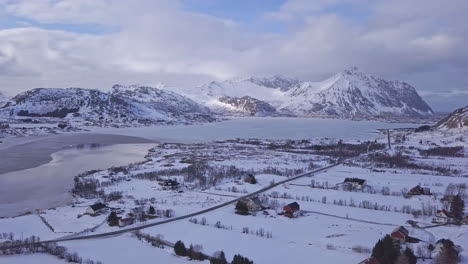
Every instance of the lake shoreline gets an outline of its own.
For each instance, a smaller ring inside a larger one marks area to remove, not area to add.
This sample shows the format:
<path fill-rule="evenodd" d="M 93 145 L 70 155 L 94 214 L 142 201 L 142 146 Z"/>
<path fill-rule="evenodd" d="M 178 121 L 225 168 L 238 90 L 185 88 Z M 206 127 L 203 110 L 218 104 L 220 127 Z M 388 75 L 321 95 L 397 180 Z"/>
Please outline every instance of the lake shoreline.
<path fill-rule="evenodd" d="M 89 132 L 87 133 L 70 133 L 40 136 L 36 136 L 21 138 L 14 138 L 10 139 L 4 143 L 0 144 L 0 155 L 1 159 L 0 166 L 0 178 L 3 174 L 37 167 L 52 161 L 52 154 L 59 151 L 81 144 L 98 144 L 104 146 L 108 146 L 118 144 L 156 143 L 157 141 L 140 137 L 136 137 L 123 135 L 105 134 L 100 134 Z"/>

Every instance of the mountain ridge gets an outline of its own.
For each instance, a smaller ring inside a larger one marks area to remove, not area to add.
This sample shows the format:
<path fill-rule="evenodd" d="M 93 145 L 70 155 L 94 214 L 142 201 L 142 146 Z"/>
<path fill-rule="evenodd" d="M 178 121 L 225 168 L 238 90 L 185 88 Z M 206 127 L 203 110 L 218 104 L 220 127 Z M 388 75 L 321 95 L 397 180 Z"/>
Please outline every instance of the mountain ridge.
<path fill-rule="evenodd" d="M 9 100 L 0 110 L 0 116 L 6 117 L 36 117 L 57 118 L 69 121 L 85 121 L 93 123 L 118 123 L 122 124 L 143 123 L 161 123 L 207 121 L 212 119 L 208 117 L 211 113 L 209 109 L 195 102 L 188 98 L 170 91 L 147 86 L 131 85 L 133 86 L 114 85 L 110 92 L 103 92 L 99 90 L 80 88 L 36 88 L 19 94 Z"/>
<path fill-rule="evenodd" d="M 425 118 L 433 115 L 433 110 L 419 95 L 414 87 L 404 82 L 396 81 L 388 81 L 376 76 L 365 74 L 356 67 L 351 67 L 324 80 L 317 82 L 303 81 L 278 75 L 270 77 L 251 77 L 235 80 L 215 81 L 192 88 L 181 89 L 175 88 L 178 93 L 183 94 L 197 102 L 213 109 L 219 105 L 219 99 L 223 97 L 241 98 L 247 96 L 271 105 L 277 109 L 276 113 L 306 117 L 319 116 L 326 116 L 336 118 L 384 118 L 389 117 L 412 118 Z"/>

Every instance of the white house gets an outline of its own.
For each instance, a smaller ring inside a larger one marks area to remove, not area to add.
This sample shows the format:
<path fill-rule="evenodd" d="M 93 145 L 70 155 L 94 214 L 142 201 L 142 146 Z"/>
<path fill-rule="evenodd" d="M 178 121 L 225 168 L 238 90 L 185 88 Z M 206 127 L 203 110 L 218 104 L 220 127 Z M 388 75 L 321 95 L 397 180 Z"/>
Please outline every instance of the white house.
<path fill-rule="evenodd" d="M 432 221 L 433 223 L 444 224 L 450 223 L 453 219 L 452 215 L 448 212 L 445 210 L 437 210 L 436 214 L 433 218 Z"/>
<path fill-rule="evenodd" d="M 97 203 L 92 205 L 87 208 L 86 213 L 92 215 L 96 214 L 102 211 L 107 208 L 105 204 L 101 203 Z"/>

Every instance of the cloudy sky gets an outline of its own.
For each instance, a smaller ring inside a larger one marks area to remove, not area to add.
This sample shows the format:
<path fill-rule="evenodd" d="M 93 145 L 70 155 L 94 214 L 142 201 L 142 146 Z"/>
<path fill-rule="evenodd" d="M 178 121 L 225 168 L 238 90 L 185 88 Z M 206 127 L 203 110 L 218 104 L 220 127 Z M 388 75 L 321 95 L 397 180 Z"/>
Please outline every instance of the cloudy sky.
<path fill-rule="evenodd" d="M 280 74 L 307 80 L 320 80 L 351 66 L 358 66 L 365 72 L 378 75 L 388 79 L 398 79 L 412 84 L 436 111 L 447 111 L 468 104 L 468 22 L 466 16 L 468 1 L 460 0 L 234 0 L 0 0 L 0 91 L 11 95 L 35 87 L 79 87 L 108 89 L 115 83 L 131 84 L 136 83 L 151 85 L 161 81 L 173 86 L 194 86 L 208 81 L 234 78 L 239 76 Z"/>

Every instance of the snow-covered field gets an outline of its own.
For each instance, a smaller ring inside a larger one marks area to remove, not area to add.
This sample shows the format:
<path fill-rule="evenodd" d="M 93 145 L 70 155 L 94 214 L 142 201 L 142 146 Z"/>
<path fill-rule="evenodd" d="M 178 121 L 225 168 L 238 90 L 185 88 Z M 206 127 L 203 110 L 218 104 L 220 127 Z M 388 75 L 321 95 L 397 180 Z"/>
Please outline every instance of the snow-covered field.
<path fill-rule="evenodd" d="M 406 135 L 403 142 L 395 132 L 392 152 L 401 152 L 411 156 L 411 162 L 426 165 L 418 169 L 380 167 L 376 162 L 366 158 L 347 163 L 276 187 L 258 196 L 270 209 L 245 216 L 236 214 L 233 204 L 194 217 L 143 229 L 142 232 L 153 236 L 162 235 L 165 241 L 175 242 L 181 240 L 187 245 L 198 244 L 203 246 L 203 254 L 212 255 L 217 251 L 223 250 L 230 261 L 235 254 L 240 254 L 260 263 L 357 263 L 370 256 L 370 252 L 377 241 L 400 225 L 405 226 L 413 237 L 420 239 L 420 243 L 410 245 L 415 251 L 442 238 L 448 238 L 466 249 L 462 254 L 462 263 L 468 263 L 468 225 L 440 226 L 426 229 L 411 227 L 406 221 L 413 220 L 421 227 L 430 226 L 433 212 L 444 207 L 441 199 L 449 184 L 466 184 L 468 172 L 467 152 L 468 142 L 466 134 L 416 133 Z M 325 166 L 336 161 L 337 157 L 315 151 L 311 145 L 337 144 L 338 139 L 345 139 L 345 143 L 360 144 L 359 140 L 372 138 L 370 132 L 382 124 L 370 122 L 356 129 L 351 125 L 347 136 L 328 127 L 329 136 L 317 131 L 313 121 L 301 124 L 298 118 L 283 126 L 256 124 L 253 119 L 239 119 L 223 124 L 218 128 L 210 124 L 183 129 L 174 127 L 126 129 L 113 131 L 120 134 L 129 133 L 136 136 L 171 139 L 164 142 L 185 142 L 181 143 L 160 143 L 151 150 L 143 163 L 124 168 L 97 171 L 79 179 L 98 181 L 105 194 L 119 193 L 121 198 L 105 203 L 123 217 L 141 205 L 146 212 L 151 206 L 158 210 L 172 210 L 173 218 L 200 211 L 258 190 L 302 172 Z M 123 229 L 108 226 L 105 220 L 111 209 L 97 216 L 83 215 L 89 205 L 104 198 L 95 197 L 90 199 L 76 196 L 73 207 L 68 206 L 45 210 L 38 215 L 29 215 L 0 219 L 0 233 L 14 233 L 16 238 L 37 235 L 43 240 L 76 235 L 98 234 Z M 76 252 L 84 259 L 100 260 L 104 263 L 129 263 L 138 259 L 138 263 L 188 263 L 188 258 L 175 257 L 170 247 L 161 249 L 139 240 L 129 233 L 104 238 L 59 242 L 71 252 Z M 421 156 L 418 149 L 426 149 L 436 146 L 464 146 L 464 157 Z M 35 253 L 34 255 L 0 257 L 0 263 L 41 263 L 46 262 L 55 263 L 56 258 Z M 304 214 L 296 218 L 288 218 L 278 214 L 284 205 L 296 201 Z M 367 186 L 361 191 L 344 189 L 341 183 L 351 177 L 365 179 Z M 430 188 L 432 195 L 406 197 L 401 195 L 417 185 Z M 166 215 L 136 223 L 132 227 L 169 219 Z M 173 189 L 162 184 L 166 179 L 176 179 L 181 185 Z M 255 174 L 257 184 L 248 184 L 242 180 L 249 173 Z M 437 167 L 450 168 L 447 172 L 428 169 Z M 376 135 L 378 143 L 385 143 L 385 137 Z M 249 136 L 262 140 L 240 140 Z M 219 142 L 206 142 L 211 137 Z M 102 129 L 97 132 L 107 133 L 112 132 Z M 309 139 L 291 141 L 282 139 Z"/>

